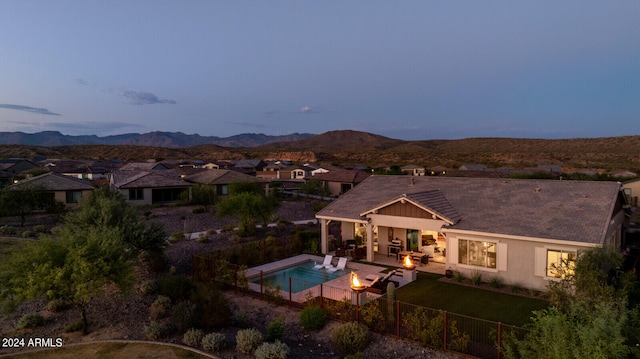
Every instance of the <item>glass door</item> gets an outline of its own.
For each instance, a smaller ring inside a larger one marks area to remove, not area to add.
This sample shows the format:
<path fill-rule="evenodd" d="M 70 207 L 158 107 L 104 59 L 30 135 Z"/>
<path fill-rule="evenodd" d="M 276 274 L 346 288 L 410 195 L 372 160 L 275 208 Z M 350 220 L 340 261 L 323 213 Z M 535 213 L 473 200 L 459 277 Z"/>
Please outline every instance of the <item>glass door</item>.
<path fill-rule="evenodd" d="M 406 240 L 406 250 L 411 251 L 418 251 L 419 230 L 411 229 L 407 229 Z"/>

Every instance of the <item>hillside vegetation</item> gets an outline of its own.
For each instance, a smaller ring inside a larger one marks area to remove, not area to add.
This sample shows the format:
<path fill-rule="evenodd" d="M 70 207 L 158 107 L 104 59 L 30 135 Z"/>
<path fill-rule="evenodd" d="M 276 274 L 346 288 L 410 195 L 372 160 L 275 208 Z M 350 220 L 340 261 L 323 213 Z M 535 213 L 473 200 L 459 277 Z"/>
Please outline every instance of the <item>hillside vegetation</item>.
<path fill-rule="evenodd" d="M 183 148 L 132 146 L 81 145 L 48 147 L 5 145 L 0 146 L 0 157 L 7 158 L 14 157 L 29 158 L 40 156 L 51 158 L 88 158 L 103 159 L 116 158 L 124 160 L 167 159 L 190 159 L 213 160 L 251 158 L 274 159 L 285 159 L 298 162 L 313 161 L 347 165 L 360 164 L 372 166 L 383 163 L 389 165 L 415 164 L 430 167 L 439 165 L 454 168 L 466 163 L 480 163 L 492 168 L 506 166 L 518 168 L 530 167 L 542 164 L 558 164 L 566 167 L 640 170 L 640 136 L 548 140 L 543 139 L 489 138 L 474 138 L 455 140 L 439 140 L 405 141 L 358 131 L 331 131 L 305 140 L 275 143 L 253 148 L 235 148 L 206 145 Z"/>

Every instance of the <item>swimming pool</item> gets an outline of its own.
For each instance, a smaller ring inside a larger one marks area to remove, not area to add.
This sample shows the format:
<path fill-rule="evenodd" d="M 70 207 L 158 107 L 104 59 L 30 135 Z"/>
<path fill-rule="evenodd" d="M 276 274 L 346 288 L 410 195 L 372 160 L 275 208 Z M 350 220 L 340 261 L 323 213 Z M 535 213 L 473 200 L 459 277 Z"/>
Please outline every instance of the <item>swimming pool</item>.
<path fill-rule="evenodd" d="M 297 293 L 308 289 L 315 286 L 332 280 L 340 277 L 346 274 L 344 270 L 331 273 L 324 269 L 314 269 L 315 261 L 306 261 L 271 272 L 263 274 L 263 285 L 273 288 L 279 285 L 283 291 L 289 291 L 289 278 L 291 278 L 292 293 Z M 260 284 L 260 277 L 258 276 L 251 279 L 251 283 Z"/>

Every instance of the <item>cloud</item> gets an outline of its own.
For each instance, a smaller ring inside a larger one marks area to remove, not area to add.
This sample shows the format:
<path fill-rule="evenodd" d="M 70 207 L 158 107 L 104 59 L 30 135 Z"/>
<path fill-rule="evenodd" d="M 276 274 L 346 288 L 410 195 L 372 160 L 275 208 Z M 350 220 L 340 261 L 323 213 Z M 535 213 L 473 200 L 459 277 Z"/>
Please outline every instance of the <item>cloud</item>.
<path fill-rule="evenodd" d="M 302 106 L 299 110 L 295 111 L 286 111 L 270 110 L 263 113 L 267 117 L 272 117 L 276 115 L 283 114 L 315 114 L 327 112 L 331 112 L 332 111 L 328 111 L 321 107 L 314 106 L 310 106 L 304 105 L 306 106 Z"/>
<path fill-rule="evenodd" d="M 16 110 L 46 115 L 53 115 L 58 116 L 61 114 L 51 112 L 47 109 L 43 108 L 37 108 L 26 106 L 11 104 L 0 104 L 0 108 L 3 108 Z"/>
<path fill-rule="evenodd" d="M 109 134 L 119 134 L 139 131 L 145 127 L 139 124 L 134 123 L 116 122 L 93 122 L 89 121 L 81 122 L 42 122 L 8 121 L 0 125 L 0 131 L 19 131 L 29 133 L 33 133 L 45 131 L 57 131 L 69 135 L 96 135 L 101 136 Z"/>
<path fill-rule="evenodd" d="M 126 91 L 122 92 L 121 95 L 131 100 L 133 104 L 139 105 L 152 104 L 162 103 L 171 104 L 176 104 L 176 101 L 171 99 L 159 99 L 158 97 L 151 93 L 126 90 Z"/>

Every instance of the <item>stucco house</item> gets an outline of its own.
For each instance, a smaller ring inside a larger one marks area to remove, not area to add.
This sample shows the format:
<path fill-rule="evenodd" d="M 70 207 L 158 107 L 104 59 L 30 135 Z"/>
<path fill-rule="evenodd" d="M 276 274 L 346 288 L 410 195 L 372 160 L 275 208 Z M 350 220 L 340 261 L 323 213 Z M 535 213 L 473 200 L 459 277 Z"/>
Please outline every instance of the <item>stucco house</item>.
<path fill-rule="evenodd" d="M 532 289 L 545 290 L 549 280 L 555 280 L 563 274 L 554 267 L 570 265 L 579 250 L 607 245 L 621 246 L 624 225 L 627 219 L 625 202 L 620 183 L 604 182 L 483 178 L 471 178 L 384 176 L 371 176 L 315 214 L 321 224 L 322 252 L 328 253 L 335 223 L 339 223 L 342 240 L 363 237 L 367 261 L 374 262 L 381 256 L 389 256 L 395 242 L 399 242 L 402 250 L 422 252 L 443 263 L 446 269 L 459 272 L 468 277 L 480 273 L 484 278 L 499 277 L 506 284 L 514 283 Z"/>
<path fill-rule="evenodd" d="M 319 173 L 308 179 L 321 181 L 323 187 L 329 190 L 332 196 L 339 196 L 349 191 L 364 180 L 366 178 L 370 176 L 370 174 L 363 171 L 343 169 L 335 169 L 325 173 Z"/>
<path fill-rule="evenodd" d="M 163 170 L 159 169 L 147 170 L 124 170 L 120 169 L 113 172 L 109 175 L 109 185 L 112 190 L 121 193 L 128 202 L 135 205 L 142 205 L 172 203 L 178 202 L 182 197 L 184 192 L 190 196 L 190 190 L 191 184 L 183 180 L 180 173 L 170 169 Z"/>
<path fill-rule="evenodd" d="M 182 178 L 189 183 L 210 185 L 215 187 L 216 195 L 221 196 L 227 196 L 229 193 L 229 185 L 233 183 L 242 182 L 260 182 L 265 189 L 265 193 L 269 194 L 268 181 L 262 181 L 256 177 L 237 172 L 232 170 L 216 169 L 202 171 Z"/>
<path fill-rule="evenodd" d="M 23 180 L 9 187 L 9 189 L 21 189 L 37 187 L 45 189 L 52 194 L 55 200 L 62 203 L 67 207 L 74 207 L 79 203 L 80 199 L 88 195 L 94 190 L 94 186 L 87 180 L 64 175 L 53 172 L 50 172 Z"/>

